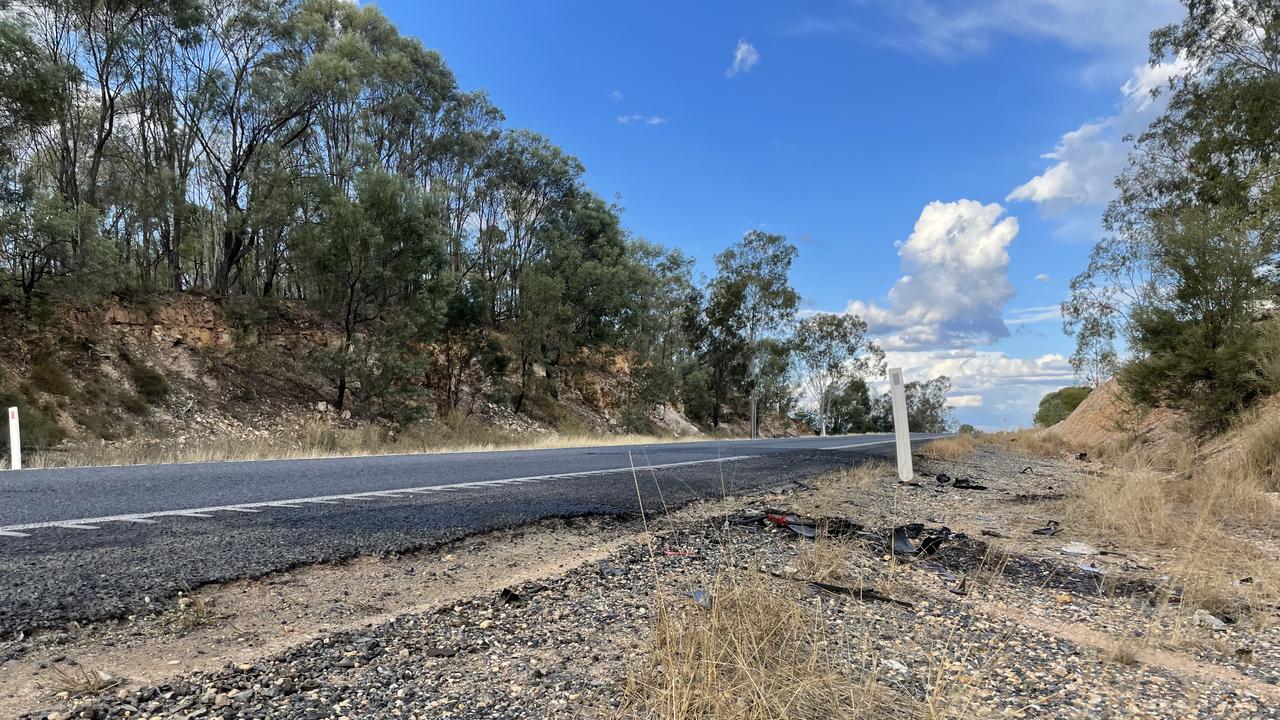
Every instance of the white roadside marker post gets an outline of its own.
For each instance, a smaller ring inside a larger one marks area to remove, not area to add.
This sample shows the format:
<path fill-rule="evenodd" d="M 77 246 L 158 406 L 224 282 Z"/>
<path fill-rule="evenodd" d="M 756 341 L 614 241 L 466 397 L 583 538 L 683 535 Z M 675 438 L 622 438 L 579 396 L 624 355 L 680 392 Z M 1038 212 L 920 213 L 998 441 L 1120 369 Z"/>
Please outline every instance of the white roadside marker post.
<path fill-rule="evenodd" d="M 11 454 L 11 469 L 16 470 L 22 470 L 21 455 L 19 417 L 17 407 L 10 407 L 8 410 L 9 426 L 9 439 Z"/>
<path fill-rule="evenodd" d="M 909 482 L 914 478 L 908 422 L 908 417 L 903 376 L 901 368 L 890 368 L 888 372 L 893 413 L 898 472 L 900 482 Z"/>

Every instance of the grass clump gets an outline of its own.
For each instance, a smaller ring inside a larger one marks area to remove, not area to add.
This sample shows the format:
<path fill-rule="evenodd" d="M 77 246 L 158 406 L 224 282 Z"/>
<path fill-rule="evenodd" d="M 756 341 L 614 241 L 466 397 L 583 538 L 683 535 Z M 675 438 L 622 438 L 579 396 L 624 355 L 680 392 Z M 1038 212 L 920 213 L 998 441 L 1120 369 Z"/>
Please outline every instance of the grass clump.
<path fill-rule="evenodd" d="M 74 387 L 71 381 L 57 360 L 56 356 L 51 353 L 42 353 L 33 358 L 30 378 L 33 385 L 39 390 L 49 394 L 65 396 L 71 396 L 74 392 Z"/>
<path fill-rule="evenodd" d="M 163 401 L 168 395 L 170 391 L 170 384 L 162 374 L 150 367 L 140 362 L 134 362 L 131 367 L 133 382 L 139 395 L 148 403 L 154 405 Z"/>
<path fill-rule="evenodd" d="M 966 458 L 975 451 L 979 443 L 977 437 L 971 434 L 961 434 L 956 436 L 932 441 L 921 448 L 921 454 L 925 457 L 937 460 L 954 461 Z"/>
<path fill-rule="evenodd" d="M 914 712 L 904 712 L 903 700 L 880 688 L 874 679 L 860 679 L 852 675 L 847 659 L 841 662 L 840 641 L 830 633 L 818 611 L 773 586 L 762 575 L 720 575 L 713 584 L 711 609 L 704 609 L 682 598 L 665 602 L 660 608 L 653 651 L 646 665 L 629 679 L 624 705 L 628 717 L 673 720 L 680 718 L 730 718 L 746 720 L 781 720 L 805 718 L 841 719 L 919 716 Z"/>

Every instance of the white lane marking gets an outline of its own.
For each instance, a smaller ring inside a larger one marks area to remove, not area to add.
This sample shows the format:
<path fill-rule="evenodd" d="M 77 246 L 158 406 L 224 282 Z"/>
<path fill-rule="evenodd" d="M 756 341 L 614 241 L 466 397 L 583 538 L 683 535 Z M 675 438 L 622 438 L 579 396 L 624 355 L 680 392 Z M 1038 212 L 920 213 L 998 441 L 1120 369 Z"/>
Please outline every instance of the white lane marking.
<path fill-rule="evenodd" d="M 856 443 L 844 445 L 819 448 L 823 450 L 837 450 L 861 447 L 869 447 L 878 445 L 891 444 L 897 441 L 892 439 L 888 440 L 860 443 Z M 926 438 L 912 438 L 913 442 L 917 440 L 933 440 L 951 437 L 953 435 L 938 435 Z"/>
<path fill-rule="evenodd" d="M 892 443 L 896 440 L 886 440 L 884 441 L 880 441 L 864 443 L 856 443 L 844 445 L 819 448 L 823 450 L 838 450 L 859 447 L 867 447 Z"/>
<path fill-rule="evenodd" d="M 210 518 L 213 516 L 207 513 L 197 512 L 176 512 L 175 515 L 180 517 L 203 518 Z"/>
<path fill-rule="evenodd" d="M 0 536 L 15 537 L 28 537 L 31 535 L 29 533 L 25 533 L 13 531 L 0 531 Z"/>
<path fill-rule="evenodd" d="M 562 479 L 654 470 L 747 460 L 755 456 L 742 455 L 717 458 L 640 466 L 628 466 L 605 469 L 479 481 L 335 495 L 330 495 L 219 506 L 115 515 L 110 516 L 30 523 L 0 527 L 0 534 L 18 533 L 23 531 L 54 527 L 94 530 L 99 529 L 89 523 L 120 522 L 131 522 L 165 517 L 200 516 L 223 511 L 250 513 L 260 512 L 262 508 L 299 508 L 301 503 L 400 497 L 405 493 L 449 491 L 498 486 L 511 483 L 538 482 L 553 478 Z"/>
<path fill-rule="evenodd" d="M 158 521 L 149 519 L 141 518 L 131 518 L 129 519 L 120 520 L 123 522 L 127 522 L 141 524 L 157 524 Z"/>

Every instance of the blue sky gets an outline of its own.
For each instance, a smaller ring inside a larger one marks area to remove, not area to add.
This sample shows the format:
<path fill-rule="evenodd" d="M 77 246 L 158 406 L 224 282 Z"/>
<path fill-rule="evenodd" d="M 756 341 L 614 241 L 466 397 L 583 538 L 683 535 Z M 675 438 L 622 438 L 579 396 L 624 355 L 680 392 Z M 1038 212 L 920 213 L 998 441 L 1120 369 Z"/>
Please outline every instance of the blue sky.
<path fill-rule="evenodd" d="M 623 222 L 634 235 L 688 252 L 710 273 L 712 256 L 751 229 L 782 233 L 801 249 L 792 277 L 808 311 L 857 312 L 867 318 L 891 357 L 912 378 L 952 375 L 957 418 L 984 427 L 1027 425 L 1041 395 L 1072 381 L 1056 306 L 1099 235 L 1099 218 L 1124 157 L 1124 135 L 1141 129 L 1162 106 L 1149 95 L 1176 67 L 1146 67 L 1146 33 L 1181 16 L 1178 0 L 830 0 L 814 2 L 608 2 L 572 0 L 533 2 L 380 0 L 376 4 L 404 31 L 440 51 L 465 89 L 486 89 L 512 125 L 540 131 L 585 162 L 591 189 L 625 207 Z"/>

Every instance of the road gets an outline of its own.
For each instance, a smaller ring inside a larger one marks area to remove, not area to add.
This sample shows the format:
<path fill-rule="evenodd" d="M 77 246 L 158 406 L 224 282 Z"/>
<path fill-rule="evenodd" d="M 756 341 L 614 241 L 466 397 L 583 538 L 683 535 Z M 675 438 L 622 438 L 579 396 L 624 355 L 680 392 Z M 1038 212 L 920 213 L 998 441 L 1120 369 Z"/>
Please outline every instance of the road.
<path fill-rule="evenodd" d="M 549 518 L 597 514 L 624 515 L 637 512 L 636 475 L 646 508 L 673 507 L 698 499 L 776 486 L 873 456 L 892 457 L 891 435 L 697 442 L 542 450 L 15 471 L 0 473 L 0 635 L 22 629 L 126 615 L 146 609 L 188 587 L 261 575 L 299 565 L 422 548 L 474 534 Z"/>

